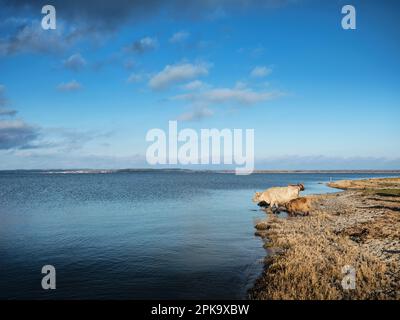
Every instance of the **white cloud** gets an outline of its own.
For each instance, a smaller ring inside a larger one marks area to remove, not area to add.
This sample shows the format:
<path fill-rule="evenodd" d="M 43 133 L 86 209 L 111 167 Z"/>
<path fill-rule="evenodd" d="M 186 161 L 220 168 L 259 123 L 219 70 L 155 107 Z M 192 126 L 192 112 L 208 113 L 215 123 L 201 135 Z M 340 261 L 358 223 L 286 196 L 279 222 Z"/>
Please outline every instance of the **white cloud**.
<path fill-rule="evenodd" d="M 253 104 L 264 101 L 272 99 L 274 96 L 274 94 L 270 92 L 257 92 L 250 89 L 239 89 L 222 88 L 218 89 L 214 89 L 209 91 L 204 94 L 204 97 L 208 100 L 212 102 L 220 103 L 229 102 L 236 102 L 242 104 Z"/>
<path fill-rule="evenodd" d="M 204 108 L 196 108 L 193 110 L 189 112 L 183 114 L 179 116 L 177 120 L 180 121 L 197 121 L 213 116 L 214 112 L 206 107 L 202 107 Z"/>
<path fill-rule="evenodd" d="M 276 98 L 281 95 L 281 93 L 275 92 L 255 91 L 250 88 L 218 88 L 212 89 L 199 93 L 192 93 L 179 95 L 174 97 L 174 99 L 190 101 L 203 104 L 210 103 L 236 103 L 244 105 L 253 105 L 258 103 Z"/>
<path fill-rule="evenodd" d="M 85 67 L 87 63 L 86 64 L 86 60 L 81 56 L 82 55 L 78 53 L 72 55 L 67 59 L 63 62 L 64 67 L 73 71 L 79 71 Z"/>
<path fill-rule="evenodd" d="M 183 42 L 183 41 L 187 40 L 190 35 L 189 33 L 184 31 L 180 31 L 172 35 L 170 39 L 169 38 L 169 42 L 174 44 Z"/>
<path fill-rule="evenodd" d="M 270 74 L 272 71 L 271 69 L 264 66 L 257 66 L 250 72 L 251 77 L 257 78 L 261 78 L 266 76 Z"/>
<path fill-rule="evenodd" d="M 82 85 L 78 82 L 74 80 L 71 81 L 66 83 L 62 83 L 57 86 L 57 89 L 61 91 L 69 92 L 72 91 L 76 91 L 82 89 Z"/>
<path fill-rule="evenodd" d="M 199 76 L 203 76 L 208 74 L 209 66 L 203 63 L 197 64 L 183 63 L 185 64 L 168 65 L 160 72 L 150 79 L 149 84 L 152 89 L 164 89 L 176 83 L 192 79 Z"/>
<path fill-rule="evenodd" d="M 202 88 L 206 85 L 201 81 L 199 80 L 195 80 L 193 81 L 188 83 L 182 86 L 183 89 L 188 90 L 197 90 Z"/>

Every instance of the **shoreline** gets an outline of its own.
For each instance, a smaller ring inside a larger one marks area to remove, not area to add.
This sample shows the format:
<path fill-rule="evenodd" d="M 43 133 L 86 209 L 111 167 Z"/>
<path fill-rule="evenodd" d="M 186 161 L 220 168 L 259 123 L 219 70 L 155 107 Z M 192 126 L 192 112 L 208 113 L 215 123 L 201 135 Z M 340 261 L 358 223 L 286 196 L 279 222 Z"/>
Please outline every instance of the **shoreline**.
<path fill-rule="evenodd" d="M 312 209 L 309 216 L 293 216 L 286 219 L 282 219 L 270 214 L 256 226 L 256 235 L 263 240 L 267 255 L 264 260 L 264 270 L 249 292 L 249 299 L 297 299 L 304 300 L 315 299 L 319 300 L 364 299 L 400 300 L 400 178 L 372 178 L 359 180 L 344 180 L 327 183 L 329 187 L 338 189 L 337 193 L 305 196 L 312 200 Z M 355 289 L 343 289 L 342 281 L 346 274 L 341 271 L 346 266 L 350 266 L 355 272 Z"/>
<path fill-rule="evenodd" d="M 36 172 L 43 173 L 126 173 L 133 172 L 131 173 L 140 172 L 165 172 L 210 173 L 231 173 L 235 174 L 235 170 L 205 169 L 172 168 L 120 168 L 116 169 L 110 168 L 100 168 L 96 169 L 86 168 L 72 168 L 64 169 L 60 168 L 38 169 L 1 169 L 0 173 Z M 400 170 L 395 169 L 379 170 L 370 169 L 362 170 L 343 170 L 339 169 L 325 170 L 265 170 L 255 169 L 251 174 L 330 174 L 328 173 L 337 174 L 400 174 Z"/>

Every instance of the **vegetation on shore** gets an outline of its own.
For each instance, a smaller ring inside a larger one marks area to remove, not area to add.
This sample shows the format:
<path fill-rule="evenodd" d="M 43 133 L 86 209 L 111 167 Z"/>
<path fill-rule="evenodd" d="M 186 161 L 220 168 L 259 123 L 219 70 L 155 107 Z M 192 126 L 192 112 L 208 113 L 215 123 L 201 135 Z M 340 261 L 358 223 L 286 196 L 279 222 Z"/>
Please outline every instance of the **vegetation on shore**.
<path fill-rule="evenodd" d="M 309 216 L 283 219 L 270 215 L 256 226 L 258 235 L 264 239 L 265 246 L 269 254 L 265 260 L 265 271 L 250 292 L 250 297 L 254 299 L 400 299 L 400 178 L 374 179 L 352 181 L 342 181 L 331 183 L 330 186 L 347 190 L 336 194 L 309 196 L 312 200 L 313 206 Z M 355 289 L 344 289 L 341 282 L 346 275 L 341 269 L 346 266 L 351 266 L 355 271 Z"/>

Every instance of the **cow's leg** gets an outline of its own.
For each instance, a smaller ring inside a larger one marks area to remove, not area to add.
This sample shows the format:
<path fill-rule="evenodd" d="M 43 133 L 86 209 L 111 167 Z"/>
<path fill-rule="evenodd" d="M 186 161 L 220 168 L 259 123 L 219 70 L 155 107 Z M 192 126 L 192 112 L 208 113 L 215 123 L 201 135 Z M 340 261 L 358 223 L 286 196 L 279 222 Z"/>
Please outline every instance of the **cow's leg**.
<path fill-rule="evenodd" d="M 270 203 L 272 213 L 274 213 L 275 214 L 278 208 L 277 204 L 276 204 L 272 202 L 271 201 L 271 205 Z"/>

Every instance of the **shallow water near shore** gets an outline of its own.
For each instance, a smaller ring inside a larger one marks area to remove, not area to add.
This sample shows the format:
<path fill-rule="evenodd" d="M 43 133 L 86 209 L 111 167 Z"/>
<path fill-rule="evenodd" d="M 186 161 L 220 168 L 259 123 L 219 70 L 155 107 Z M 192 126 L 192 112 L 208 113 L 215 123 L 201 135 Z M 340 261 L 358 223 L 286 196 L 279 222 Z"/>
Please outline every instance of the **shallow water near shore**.
<path fill-rule="evenodd" d="M 254 235 L 254 221 L 265 216 L 251 200 L 254 191 L 260 191 L 272 186 L 285 186 L 290 183 L 304 182 L 306 189 L 304 194 L 332 192 L 339 191 L 324 186 L 330 179 L 334 180 L 392 176 L 394 174 L 302 174 L 255 174 L 248 176 L 236 176 L 232 174 L 189 172 L 168 172 L 164 171 L 96 174 L 62 174 L 26 171 L 22 172 L 0 172 L 0 299 L 230 299 L 247 298 L 247 291 L 261 273 L 263 266 L 261 262 L 265 255 L 261 240 Z M 57 271 L 57 289 L 52 291 L 41 290 L 41 267 L 48 264 L 54 265 Z"/>

